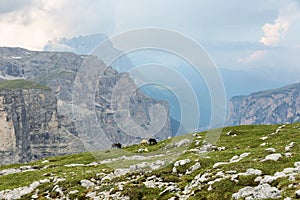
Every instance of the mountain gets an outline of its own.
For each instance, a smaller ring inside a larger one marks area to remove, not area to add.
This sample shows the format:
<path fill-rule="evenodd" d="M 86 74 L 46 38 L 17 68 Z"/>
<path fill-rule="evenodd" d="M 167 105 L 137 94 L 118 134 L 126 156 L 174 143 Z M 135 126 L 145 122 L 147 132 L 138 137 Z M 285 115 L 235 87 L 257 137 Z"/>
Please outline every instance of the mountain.
<path fill-rule="evenodd" d="M 93 51 L 100 43 L 106 40 L 108 40 L 108 37 L 104 34 L 92 34 L 94 35 L 80 36 L 72 38 L 63 38 L 50 41 L 44 46 L 44 51 L 61 52 L 71 52 L 82 55 L 87 55 Z"/>
<path fill-rule="evenodd" d="M 300 199 L 300 143 L 300 123 L 284 125 L 255 125 L 228 127 L 211 131 L 190 134 L 161 141 L 154 145 L 143 145 L 137 144 L 119 149 L 85 153 L 47 158 L 30 163 L 4 166 L 0 166 L 0 199 L 121 199 L 143 199 L 147 200 L 158 199 L 166 200 L 171 199 L 193 200 L 204 199 L 212 200 L 225 199 Z M 211 144 L 207 142 L 210 134 L 220 130 L 220 137 L 216 144 Z"/>
<path fill-rule="evenodd" d="M 8 81 L 0 82 L 0 122 L 1 126 L 0 131 L 0 164 L 17 163 L 21 162 L 23 163 L 42 158 L 57 155 L 63 155 L 67 153 L 78 153 L 84 151 L 85 149 L 79 138 L 74 135 L 65 133 L 61 126 L 64 122 L 63 117 L 58 114 L 57 107 L 57 99 L 51 88 L 28 81 L 24 80 L 12 80 Z"/>
<path fill-rule="evenodd" d="M 277 89 L 269 90 L 253 93 L 249 95 L 245 96 L 238 96 L 231 98 L 228 105 L 227 125 L 254 124 L 272 124 L 289 123 L 300 122 L 300 83 L 295 84 L 284 87 Z"/>
<path fill-rule="evenodd" d="M 130 73 L 131 77 L 136 83 L 140 80 L 144 81 L 148 79 L 150 83 L 140 88 L 141 91 L 150 97 L 159 100 L 168 101 L 170 108 L 170 117 L 174 119 L 171 122 L 173 129 L 172 134 L 177 135 L 186 134 L 185 130 L 205 130 L 209 128 L 211 117 L 211 96 L 205 81 L 205 77 L 199 76 L 192 66 L 183 60 L 178 60 L 175 55 L 173 58 L 169 53 L 157 50 L 142 49 L 127 54 L 116 60 L 111 66 L 119 72 L 127 72 L 131 70 L 135 67 L 157 63 L 168 66 L 186 80 L 190 85 L 190 90 L 194 91 L 196 100 L 199 107 L 200 119 L 199 124 L 195 127 L 188 127 L 189 125 L 185 124 L 185 128 L 178 132 L 176 128 L 178 126 L 175 121 L 182 122 L 182 111 L 183 103 L 177 100 L 182 99 L 189 102 L 190 95 L 184 94 L 180 97 L 176 97 L 173 93 L 167 89 L 163 89 L 155 84 L 151 84 L 152 76 L 157 77 L 159 70 L 154 72 L 139 74 Z M 277 88 L 290 83 L 287 82 L 272 76 L 264 76 L 271 72 L 265 71 L 261 73 L 263 69 L 247 70 L 232 70 L 220 68 L 219 71 L 224 84 L 224 88 L 226 93 L 226 99 L 228 100 L 234 96 L 244 95 L 263 90 Z M 103 34 L 96 34 L 92 35 L 80 36 L 69 39 L 66 38 L 50 41 L 44 47 L 44 51 L 64 51 L 77 53 L 86 55 L 92 53 L 95 48 L 104 41 L 109 41 L 107 36 Z M 178 79 L 171 80 L 175 78 L 164 75 L 165 82 L 169 81 L 169 85 L 164 85 L 165 88 L 178 88 L 178 83 L 172 83 Z M 114 55 L 118 55 L 122 52 L 114 48 L 113 44 L 109 43 L 110 53 L 104 52 L 104 54 L 109 54 L 109 56 L 100 54 L 100 56 L 105 58 Z M 195 118 L 191 115 L 186 115 L 184 120 L 191 121 Z M 182 89 L 182 93 L 186 92 Z"/>
<path fill-rule="evenodd" d="M 93 51 L 97 49 L 97 48 L 102 42 L 107 41 L 107 44 L 109 44 L 109 49 L 110 49 L 109 53 L 106 52 L 109 56 L 122 54 L 123 53 L 119 50 L 113 47 L 113 45 L 109 40 L 109 38 L 104 34 L 102 34 L 98 33 L 100 34 L 95 34 L 75 37 L 71 38 L 63 38 L 50 41 L 43 47 L 44 51 L 57 52 L 72 52 L 76 54 L 83 55 L 89 55 L 93 54 L 94 55 Z M 134 67 L 134 66 L 130 58 L 125 55 L 123 55 L 112 63 L 111 66 L 119 72 L 126 72 L 130 69 Z M 103 56 L 101 59 L 107 55 L 100 55 Z"/>
<path fill-rule="evenodd" d="M 84 56 L 66 52 L 46 52 L 30 51 L 19 48 L 0 48 L 0 75 L 3 92 L 2 105 L 5 109 L 3 116 L 32 116 L 21 121 L 15 120 L 9 121 L 12 128 L 0 133 L 13 138 L 18 142 L 20 138 L 17 137 L 18 127 L 26 127 L 26 134 L 31 137 L 32 131 L 37 135 L 31 138 L 41 137 L 38 141 L 43 139 L 44 133 L 49 133 L 50 137 L 55 136 L 53 146 L 59 147 L 66 145 L 64 139 L 70 136 L 75 137 L 74 143 L 80 142 L 84 144 L 85 150 L 109 149 L 112 143 L 117 142 L 127 145 L 139 142 L 142 138 L 154 137 L 159 140 L 172 136 L 167 102 L 156 100 L 146 96 L 137 88 L 133 81 L 127 73 L 118 73 L 115 69 L 105 66 L 103 62 L 93 56 Z M 43 155 L 58 155 L 51 151 L 45 150 L 45 153 L 37 153 L 23 159 L 6 159 L 11 162 L 23 162 L 39 158 Z M 57 117 L 53 118 L 58 125 L 57 129 L 47 130 L 49 117 L 46 117 L 55 111 Z M 163 120 L 158 117 L 157 111 L 149 109 L 156 105 L 161 105 L 167 113 Z M 32 91 L 38 84 L 51 89 L 42 92 L 45 99 L 39 96 L 39 91 Z M 39 150 L 34 147 L 35 141 L 27 138 L 25 143 L 28 147 L 24 148 Z M 63 153 L 75 153 L 70 144 L 70 149 L 63 149 Z M 121 83 L 123 90 L 116 91 L 115 86 Z M 95 69 L 104 70 L 102 75 L 95 73 Z M 56 135 L 61 133 L 62 140 L 55 139 Z M 86 68 L 92 73 L 88 76 L 85 72 Z M 16 151 L 24 147 L 16 146 Z M 6 123 L 6 118 L 2 117 L 3 123 Z M 37 114 L 42 118 L 33 117 Z M 21 106 L 16 110 L 16 105 Z M 90 76 L 94 76 L 93 82 Z M 156 130 L 155 126 L 161 128 Z M 50 138 L 49 145 L 52 146 Z M 7 154 L 1 154 L 2 157 Z M 153 124 L 158 121 L 158 124 Z"/>

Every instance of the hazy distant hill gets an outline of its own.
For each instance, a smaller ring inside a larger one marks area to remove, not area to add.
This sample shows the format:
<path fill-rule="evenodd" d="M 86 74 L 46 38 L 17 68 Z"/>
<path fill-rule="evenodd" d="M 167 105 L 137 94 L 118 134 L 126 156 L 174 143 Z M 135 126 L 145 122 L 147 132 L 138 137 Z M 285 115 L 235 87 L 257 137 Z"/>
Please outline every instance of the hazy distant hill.
<path fill-rule="evenodd" d="M 51 41 L 48 42 L 44 47 L 44 51 L 61 52 L 72 52 L 81 55 L 89 55 L 93 54 L 93 50 L 95 50 L 101 43 L 105 41 L 109 41 L 109 38 L 104 34 L 94 34 L 92 35 L 80 36 L 72 38 L 64 38 Z M 120 72 L 125 72 L 132 68 L 133 64 L 131 60 L 125 55 L 115 61 L 112 65 L 112 67 L 116 69 Z M 117 48 L 116 50 L 110 43 L 111 48 L 111 52 L 109 53 L 116 55 L 120 54 L 121 50 L 120 52 Z"/>
<path fill-rule="evenodd" d="M 253 124 L 268 124 L 291 123 L 300 121 L 300 83 L 295 84 L 284 87 L 277 89 L 269 90 L 253 93 L 247 96 L 237 96 L 230 99 L 228 106 L 227 125 Z"/>
<path fill-rule="evenodd" d="M 278 79 L 272 79 L 272 76 L 265 76 L 266 72 L 262 74 L 254 72 L 250 70 L 234 70 L 224 69 L 220 68 L 220 73 L 223 80 L 227 100 L 234 96 L 245 95 L 258 91 L 280 87 L 289 84 L 285 82 Z M 188 130 L 197 128 L 202 129 L 207 129 L 209 125 L 211 117 L 211 98 L 204 79 L 196 74 L 192 67 L 186 63 L 176 63 L 180 66 L 173 66 L 174 69 L 190 83 L 191 89 L 195 92 L 201 115 L 201 118 L 199 123 L 199 127 L 184 127 Z M 49 42 L 45 45 L 44 50 L 49 51 L 67 51 L 82 54 L 88 54 L 102 42 L 109 38 L 103 34 L 93 34 L 95 35 L 80 36 L 69 39 L 66 38 Z M 112 67 L 116 69 L 120 72 L 124 72 L 128 71 L 136 66 L 152 63 L 161 63 L 154 59 L 158 56 L 164 55 L 164 52 L 155 51 L 155 54 L 151 51 L 142 51 L 144 50 L 131 53 L 122 57 L 115 62 Z M 181 121 L 181 113 L 180 102 L 178 102 L 178 97 L 174 96 L 170 91 L 156 87 L 154 83 L 141 88 L 144 93 L 153 98 L 161 100 L 168 101 L 170 108 L 170 115 L 174 120 L 171 121 L 173 127 L 177 127 L 176 121 Z M 144 76 L 148 76 L 148 74 L 144 74 L 137 77 L 143 80 L 149 78 Z M 111 45 L 112 52 L 120 52 Z M 183 129 L 177 133 L 179 134 L 184 134 Z M 174 88 L 174 85 L 169 85 L 170 88 Z M 153 72 L 153 74 L 159 73 L 161 72 Z M 173 130 L 173 135 L 177 132 Z M 136 77 L 132 77 L 134 81 Z M 168 76 L 166 73 L 166 79 Z"/>

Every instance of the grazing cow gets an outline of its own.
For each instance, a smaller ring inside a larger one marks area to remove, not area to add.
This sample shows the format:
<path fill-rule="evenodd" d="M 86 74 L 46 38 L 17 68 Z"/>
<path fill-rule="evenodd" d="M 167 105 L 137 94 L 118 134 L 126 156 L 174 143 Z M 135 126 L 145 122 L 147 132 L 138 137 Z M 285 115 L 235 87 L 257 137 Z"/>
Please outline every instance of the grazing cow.
<path fill-rule="evenodd" d="M 156 139 L 152 138 L 151 137 L 148 141 L 150 145 L 156 145 L 157 143 Z"/>
<path fill-rule="evenodd" d="M 140 144 L 143 145 L 147 145 L 148 144 L 147 139 L 146 141 L 145 139 L 141 141 Z"/>
<path fill-rule="evenodd" d="M 112 148 L 121 148 L 122 147 L 121 143 L 113 143 L 112 146 Z"/>

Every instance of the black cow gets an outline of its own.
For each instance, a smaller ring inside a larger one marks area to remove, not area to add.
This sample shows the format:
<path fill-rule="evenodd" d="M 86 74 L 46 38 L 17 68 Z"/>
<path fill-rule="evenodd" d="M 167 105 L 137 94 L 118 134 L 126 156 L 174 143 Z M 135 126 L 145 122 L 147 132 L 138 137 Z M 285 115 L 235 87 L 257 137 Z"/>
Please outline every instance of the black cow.
<path fill-rule="evenodd" d="M 113 143 L 112 146 L 112 148 L 121 148 L 122 147 L 121 143 Z"/>
<path fill-rule="evenodd" d="M 152 145 L 156 145 L 157 143 L 156 139 L 152 138 L 151 137 L 148 141 L 149 144 Z"/>

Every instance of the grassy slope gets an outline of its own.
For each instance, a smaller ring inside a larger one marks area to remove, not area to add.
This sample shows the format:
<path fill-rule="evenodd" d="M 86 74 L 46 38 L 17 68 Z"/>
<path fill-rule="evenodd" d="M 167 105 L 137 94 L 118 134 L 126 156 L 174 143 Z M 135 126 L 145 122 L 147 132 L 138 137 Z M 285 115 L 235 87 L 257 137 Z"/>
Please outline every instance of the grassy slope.
<path fill-rule="evenodd" d="M 155 175 L 162 178 L 165 182 L 176 182 L 182 190 L 197 174 L 207 172 L 216 173 L 218 169 L 213 169 L 213 165 L 218 162 L 225 162 L 236 156 L 249 151 L 250 155 L 239 162 L 220 166 L 218 170 L 226 171 L 231 170 L 235 170 L 238 172 L 244 172 L 249 168 L 253 168 L 262 170 L 264 175 L 274 175 L 275 172 L 281 171 L 285 168 L 294 166 L 294 162 L 300 161 L 300 123 L 285 126 L 278 135 L 270 135 L 280 125 L 257 125 L 230 127 L 224 128 L 216 146 L 226 146 L 226 151 L 213 151 L 204 156 L 197 154 L 188 152 L 181 155 L 178 159 L 190 158 L 192 162 L 182 167 L 178 168 L 179 173 L 183 173 L 198 160 L 201 164 L 201 168 L 190 175 L 184 175 L 180 177 L 176 174 L 172 174 L 173 163 L 162 168 L 156 171 L 145 173 L 142 177 L 130 184 L 124 187 L 123 194 L 129 195 L 133 199 L 138 199 L 142 197 L 145 199 L 168 199 L 174 195 L 171 193 L 167 193 L 161 196 L 158 195 L 162 190 L 155 188 L 146 188 L 143 184 L 146 178 Z M 183 136 L 177 137 L 172 140 L 161 141 L 156 146 L 148 146 L 149 153 L 136 153 L 141 146 L 135 145 L 129 147 L 125 147 L 124 151 L 116 149 L 107 151 L 96 152 L 96 159 L 91 153 L 86 153 L 49 158 L 50 163 L 42 163 L 42 161 L 33 162 L 28 164 L 41 169 L 37 171 L 29 172 L 0 176 L 0 190 L 9 189 L 28 185 L 34 181 L 56 176 L 62 178 L 66 178 L 66 181 L 58 183 L 65 191 L 78 190 L 80 192 L 72 197 L 84 198 L 88 190 L 80 186 L 80 180 L 93 178 L 97 180 L 96 174 L 103 172 L 108 173 L 114 170 L 112 167 L 126 167 L 133 164 L 145 161 L 118 161 L 110 165 L 103 165 L 66 168 L 64 164 L 81 163 L 87 164 L 93 162 L 110 158 L 116 158 L 125 155 L 140 155 L 163 154 L 170 152 L 174 155 L 184 149 L 177 148 L 167 148 L 168 143 L 178 141 L 184 138 L 195 139 L 195 141 L 189 148 L 195 147 L 196 138 L 190 134 Z M 213 184 L 213 190 L 209 191 L 204 187 L 195 191 L 195 195 L 189 199 L 230 199 L 233 193 L 246 186 L 254 186 L 258 184 L 254 182 L 254 176 L 248 176 L 246 177 L 240 176 L 238 184 L 228 179 Z M 257 162 L 269 154 L 265 149 L 271 147 L 275 148 L 277 153 L 285 154 L 284 147 L 291 142 L 297 142 L 291 152 L 293 157 L 283 157 L 278 161 Z M 300 178 L 299 174 L 295 181 L 291 181 L 284 179 L 280 179 L 272 183 L 272 186 L 276 186 L 284 190 L 282 197 L 293 196 L 296 189 L 286 187 L 292 183 L 300 183 Z M 100 187 L 99 191 L 105 190 L 109 190 L 114 187 L 114 182 L 126 181 L 126 177 L 120 177 Z M 53 183 L 49 184 L 44 184 L 39 187 L 41 194 L 45 191 L 51 191 L 53 187 Z M 23 165 L 11 165 L 7 166 L 0 166 L 0 171 L 4 169 L 18 167 Z M 226 133 L 231 130 L 238 135 L 235 137 L 226 136 Z M 259 138 L 269 135 L 269 137 L 265 142 Z M 196 134 L 205 137 L 206 132 Z M 173 156 L 168 155 L 163 159 L 167 160 Z M 265 146 L 259 146 L 264 142 L 268 144 Z M 23 198 L 29 198 L 31 194 Z M 147 161 L 154 161 L 154 158 Z M 42 168 L 47 165 L 49 168 Z M 39 199 L 43 199 L 42 194 Z"/>
<path fill-rule="evenodd" d="M 18 79 L 14 80 L 9 80 L 1 82 L 0 83 L 0 90 L 9 89 L 40 89 L 51 90 L 51 88 L 47 86 L 30 81 L 23 79 Z"/>

